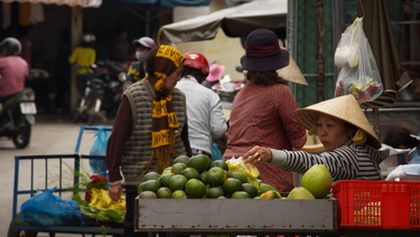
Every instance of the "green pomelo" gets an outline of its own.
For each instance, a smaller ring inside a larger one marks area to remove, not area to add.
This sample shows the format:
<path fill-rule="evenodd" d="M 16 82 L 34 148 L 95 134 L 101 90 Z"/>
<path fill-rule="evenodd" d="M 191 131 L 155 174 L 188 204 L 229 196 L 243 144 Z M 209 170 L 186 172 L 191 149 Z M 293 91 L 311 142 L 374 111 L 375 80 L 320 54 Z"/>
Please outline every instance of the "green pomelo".
<path fill-rule="evenodd" d="M 139 194 L 139 198 L 146 199 L 153 199 L 157 198 L 157 196 L 154 192 L 150 191 L 145 191 Z"/>
<path fill-rule="evenodd" d="M 312 193 L 315 198 L 324 198 L 329 192 L 331 188 L 332 184 L 332 178 L 326 166 L 322 164 L 318 164 L 320 165 L 313 165 L 310 169 L 306 171 L 301 180 L 301 186 L 305 188 L 310 192 Z"/>
<path fill-rule="evenodd" d="M 247 199 L 251 198 L 249 194 L 247 192 L 243 191 L 237 191 L 232 194 L 231 198 L 236 199 Z"/>
<path fill-rule="evenodd" d="M 138 187 L 138 192 L 140 193 L 146 191 L 150 191 L 155 192 L 160 188 L 160 184 L 158 180 L 147 180 L 149 181 L 142 182 Z"/>
<path fill-rule="evenodd" d="M 147 173 L 143 176 L 142 182 L 143 181 L 144 183 L 144 181 L 153 180 L 157 180 L 160 176 L 160 174 L 154 171 L 152 171 Z"/>
<path fill-rule="evenodd" d="M 227 177 L 227 172 L 223 169 L 219 167 L 213 167 L 209 169 L 207 173 L 208 175 L 208 183 L 212 186 L 218 186 L 223 185 L 223 184 Z"/>
<path fill-rule="evenodd" d="M 203 183 L 208 184 L 209 184 L 209 176 L 208 171 L 205 171 L 200 174 L 200 179 Z"/>
<path fill-rule="evenodd" d="M 206 191 L 206 187 L 204 183 L 201 181 L 197 179 L 189 179 L 185 185 L 185 190 L 188 196 L 194 198 L 201 198 L 205 195 Z"/>
<path fill-rule="evenodd" d="M 311 192 L 309 192 L 306 188 L 302 187 L 295 187 L 295 188 L 291 190 L 287 197 L 289 199 L 315 199 Z"/>
<path fill-rule="evenodd" d="M 169 179 L 174 175 L 172 173 L 168 173 L 166 174 L 162 174 L 159 178 L 158 180 L 161 186 L 163 186 L 168 187 L 169 183 Z"/>
<path fill-rule="evenodd" d="M 234 171 L 232 172 L 228 172 L 228 177 L 235 178 L 239 180 L 243 183 L 247 183 L 248 181 L 246 176 L 244 172 L 240 171 Z"/>
<path fill-rule="evenodd" d="M 186 193 L 182 190 L 177 190 L 173 192 L 172 193 L 171 198 L 174 199 L 186 199 L 187 197 Z"/>
<path fill-rule="evenodd" d="M 187 178 L 185 176 L 178 174 L 176 174 L 169 178 L 168 186 L 171 191 L 179 190 L 183 190 L 187 182 Z"/>
<path fill-rule="evenodd" d="M 208 189 L 207 189 L 206 193 L 206 197 L 209 198 L 217 198 L 221 196 L 224 196 L 224 192 L 222 187 L 218 186 L 214 187 L 212 187 Z"/>
<path fill-rule="evenodd" d="M 171 172 L 174 174 L 181 174 L 184 169 L 187 168 L 187 165 L 183 163 L 177 163 L 173 165 L 171 169 Z"/>
<path fill-rule="evenodd" d="M 251 184 L 249 183 L 243 183 L 242 186 L 243 190 L 249 194 L 251 196 L 249 197 L 254 197 L 258 195 L 259 193 L 257 188 Z"/>
<path fill-rule="evenodd" d="M 184 169 L 181 173 L 183 175 L 189 180 L 190 179 L 199 179 L 200 177 L 200 173 L 195 169 L 191 167 L 188 167 Z"/>
<path fill-rule="evenodd" d="M 205 155 L 198 155 L 191 157 L 187 162 L 187 166 L 195 169 L 199 172 L 202 172 L 208 169 L 210 165 L 210 159 Z"/>
<path fill-rule="evenodd" d="M 162 173 L 162 175 L 167 174 L 173 174 L 171 170 L 172 170 L 172 166 L 168 166 L 170 167 L 165 168 Z"/>
<path fill-rule="evenodd" d="M 228 166 L 225 161 L 221 160 L 215 160 L 217 161 L 213 161 L 211 164 L 211 167 L 219 167 L 227 171 L 228 171 Z"/>
<path fill-rule="evenodd" d="M 183 163 L 186 164 L 190 158 L 188 156 L 184 155 L 181 155 L 177 157 L 173 160 L 173 164 L 179 163 Z"/>
<path fill-rule="evenodd" d="M 228 194 L 232 194 L 237 191 L 242 191 L 242 182 L 237 179 L 233 178 L 228 178 L 224 181 L 223 186 L 224 192 Z"/>
<path fill-rule="evenodd" d="M 265 183 L 261 183 L 259 187 L 259 193 L 261 194 L 266 192 L 270 190 L 279 191 L 276 188 L 269 184 Z"/>
<path fill-rule="evenodd" d="M 156 193 L 157 197 L 160 198 L 171 198 L 172 193 L 170 189 L 166 187 L 162 187 L 158 189 Z"/>

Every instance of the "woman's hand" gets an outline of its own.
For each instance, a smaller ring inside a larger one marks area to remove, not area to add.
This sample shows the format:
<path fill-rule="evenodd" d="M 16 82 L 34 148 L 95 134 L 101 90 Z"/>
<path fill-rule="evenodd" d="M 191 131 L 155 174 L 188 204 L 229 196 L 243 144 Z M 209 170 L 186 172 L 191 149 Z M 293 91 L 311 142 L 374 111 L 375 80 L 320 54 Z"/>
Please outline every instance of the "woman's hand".
<path fill-rule="evenodd" d="M 243 155 L 243 160 L 248 163 L 267 162 L 271 162 L 272 158 L 272 156 L 270 148 L 269 148 L 257 146 L 254 147 Z"/>
<path fill-rule="evenodd" d="M 122 192 L 122 184 L 115 184 L 110 186 L 108 191 L 110 198 L 114 201 L 118 201 L 120 199 Z"/>

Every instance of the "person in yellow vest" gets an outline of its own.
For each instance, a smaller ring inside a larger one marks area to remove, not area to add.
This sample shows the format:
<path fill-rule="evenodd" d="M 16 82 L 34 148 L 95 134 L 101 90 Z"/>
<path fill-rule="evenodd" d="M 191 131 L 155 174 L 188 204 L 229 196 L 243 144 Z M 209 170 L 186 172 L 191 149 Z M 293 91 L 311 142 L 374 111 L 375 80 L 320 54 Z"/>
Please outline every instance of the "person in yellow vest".
<path fill-rule="evenodd" d="M 82 94 L 89 76 L 93 73 L 92 66 L 96 60 L 96 51 L 94 48 L 94 44 L 96 40 L 95 36 L 91 34 L 83 34 L 81 44 L 74 49 L 71 54 L 68 60 L 70 64 L 74 65 L 74 69 L 76 70 L 76 84 L 80 96 Z"/>

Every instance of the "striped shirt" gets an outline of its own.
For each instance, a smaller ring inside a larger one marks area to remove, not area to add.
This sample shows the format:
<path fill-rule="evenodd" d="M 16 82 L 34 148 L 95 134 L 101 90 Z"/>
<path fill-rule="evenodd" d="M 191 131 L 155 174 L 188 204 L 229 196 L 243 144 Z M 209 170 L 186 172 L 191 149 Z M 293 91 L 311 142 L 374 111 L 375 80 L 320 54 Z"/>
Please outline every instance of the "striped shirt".
<path fill-rule="evenodd" d="M 378 150 L 366 145 L 348 144 L 334 150 L 334 151 L 315 154 L 300 151 L 272 150 L 273 156 L 272 164 L 273 163 L 280 166 L 283 168 L 300 173 L 304 173 L 311 167 L 316 164 L 322 164 L 326 165 L 334 180 L 346 180 L 350 179 L 363 180 L 381 180 L 379 164 L 387 157 L 380 154 Z"/>

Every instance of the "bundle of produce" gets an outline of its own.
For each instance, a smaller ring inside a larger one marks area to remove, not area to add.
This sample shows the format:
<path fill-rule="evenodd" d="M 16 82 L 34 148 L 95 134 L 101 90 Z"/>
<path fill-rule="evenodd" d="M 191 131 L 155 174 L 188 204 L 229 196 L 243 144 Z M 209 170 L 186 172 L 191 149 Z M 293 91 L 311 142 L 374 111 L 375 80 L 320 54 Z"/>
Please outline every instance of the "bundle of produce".
<path fill-rule="evenodd" d="M 268 184 L 263 183 L 258 179 L 259 173 L 257 169 L 250 164 L 246 164 L 240 159 L 230 160 L 226 161 L 221 160 L 213 161 L 204 155 L 198 155 L 190 158 L 186 156 L 180 156 L 175 159 L 172 166 L 168 167 L 160 174 L 156 172 L 149 172 L 144 175 L 143 180 L 138 186 L 139 194 L 139 198 L 171 198 L 175 199 L 196 198 L 236 198 L 241 199 L 245 198 L 268 199 L 281 198 L 280 194 L 275 188 Z"/>

